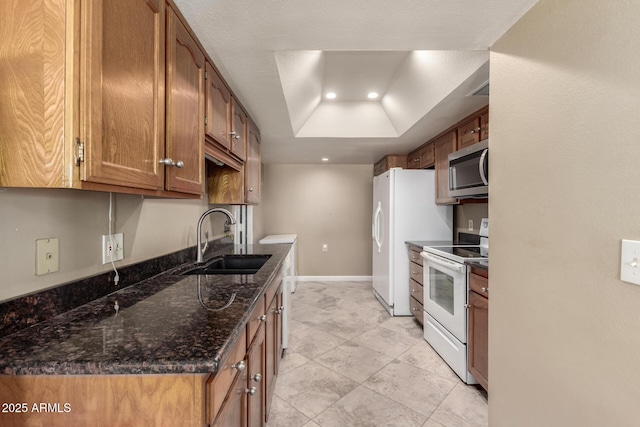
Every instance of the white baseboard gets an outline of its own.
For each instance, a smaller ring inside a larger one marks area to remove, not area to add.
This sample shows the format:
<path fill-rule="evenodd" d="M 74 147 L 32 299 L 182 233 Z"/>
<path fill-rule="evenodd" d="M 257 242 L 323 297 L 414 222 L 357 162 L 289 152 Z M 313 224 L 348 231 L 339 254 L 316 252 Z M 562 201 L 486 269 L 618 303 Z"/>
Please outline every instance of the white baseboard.
<path fill-rule="evenodd" d="M 371 281 L 373 276 L 296 276 L 296 281 L 300 282 L 317 281 Z"/>

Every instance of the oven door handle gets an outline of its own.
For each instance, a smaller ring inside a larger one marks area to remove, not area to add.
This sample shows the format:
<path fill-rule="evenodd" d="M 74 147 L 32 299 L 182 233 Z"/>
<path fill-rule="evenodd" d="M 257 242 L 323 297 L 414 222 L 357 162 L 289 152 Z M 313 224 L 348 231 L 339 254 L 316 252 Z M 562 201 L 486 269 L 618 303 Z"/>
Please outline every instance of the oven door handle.
<path fill-rule="evenodd" d="M 465 266 L 458 263 L 452 262 L 443 258 L 430 254 L 426 252 L 421 252 L 421 256 L 430 262 L 448 269 L 456 271 L 463 274 L 465 270 Z"/>

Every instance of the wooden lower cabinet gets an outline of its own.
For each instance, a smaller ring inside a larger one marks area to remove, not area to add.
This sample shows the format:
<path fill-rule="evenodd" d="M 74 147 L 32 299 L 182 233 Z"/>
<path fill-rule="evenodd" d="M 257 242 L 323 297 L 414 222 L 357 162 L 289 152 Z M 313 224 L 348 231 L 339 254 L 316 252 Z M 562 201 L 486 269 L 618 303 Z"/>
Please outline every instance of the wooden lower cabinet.
<path fill-rule="evenodd" d="M 247 395 L 246 391 L 247 379 L 247 373 L 246 369 L 237 375 L 232 384 L 224 402 L 213 424 L 214 427 L 229 427 L 233 426 L 242 427 L 247 427 Z"/>
<path fill-rule="evenodd" d="M 409 282 L 410 306 L 411 312 L 419 323 L 423 326 L 423 259 L 418 248 L 410 247 L 409 250 Z"/>
<path fill-rule="evenodd" d="M 485 390 L 488 390 L 488 311 L 489 306 L 488 299 L 488 272 L 472 270 L 469 276 L 469 307 L 468 370 Z"/>
<path fill-rule="evenodd" d="M 266 363 L 265 358 L 265 327 L 261 324 L 248 352 L 247 361 L 248 359 L 247 398 L 247 425 L 252 427 L 259 426 L 263 426 L 265 422 L 266 398 L 264 385 L 265 367 Z"/>
<path fill-rule="evenodd" d="M 282 304 L 282 289 L 281 284 L 270 299 L 270 292 L 267 292 L 267 300 L 271 300 L 266 312 L 267 318 L 265 336 L 266 371 L 265 380 L 266 405 L 265 412 L 265 421 L 268 421 L 268 416 L 272 401 L 279 367 L 279 362 L 282 355 L 282 315 L 284 308 Z"/>
<path fill-rule="evenodd" d="M 14 405 L 5 407 L 8 412 L 0 410 L 0 425 L 4 427 L 43 426 L 51 427 L 82 426 L 110 427 L 115 426 L 165 426 L 188 427 L 204 425 L 205 409 L 204 390 L 208 374 L 168 375 L 76 375 L 0 376 L 0 402 Z"/>

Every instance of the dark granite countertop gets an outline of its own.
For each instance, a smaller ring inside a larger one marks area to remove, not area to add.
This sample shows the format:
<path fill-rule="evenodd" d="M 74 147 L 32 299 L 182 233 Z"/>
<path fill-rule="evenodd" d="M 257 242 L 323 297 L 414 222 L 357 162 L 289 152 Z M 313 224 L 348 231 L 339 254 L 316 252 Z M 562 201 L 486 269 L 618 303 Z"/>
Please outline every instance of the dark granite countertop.
<path fill-rule="evenodd" d="M 465 263 L 470 267 L 472 267 L 484 270 L 488 272 L 489 270 L 489 263 L 488 258 L 487 260 L 475 261 L 466 261 Z"/>
<path fill-rule="evenodd" d="M 266 264 L 254 275 L 242 275 L 180 276 L 179 273 L 189 268 L 189 264 L 182 265 L 76 308 L 53 318 L 17 332 L 0 340 L 0 373 L 11 375 L 67 375 L 215 373 L 239 337 L 245 333 L 245 326 L 251 313 L 259 302 L 266 286 L 271 283 L 290 248 L 290 244 L 257 245 L 226 245 L 211 255 L 231 253 L 272 254 Z M 210 307 L 223 307 L 234 291 L 237 297 L 229 307 L 221 311 L 209 311 L 201 303 L 198 295 L 199 287 L 203 303 Z M 114 308 L 117 300 L 119 311 Z"/>
<path fill-rule="evenodd" d="M 435 241 L 405 241 L 405 244 L 415 247 L 419 248 L 421 251 L 424 246 L 450 246 L 454 243 L 453 242 L 452 240 L 439 240 Z"/>

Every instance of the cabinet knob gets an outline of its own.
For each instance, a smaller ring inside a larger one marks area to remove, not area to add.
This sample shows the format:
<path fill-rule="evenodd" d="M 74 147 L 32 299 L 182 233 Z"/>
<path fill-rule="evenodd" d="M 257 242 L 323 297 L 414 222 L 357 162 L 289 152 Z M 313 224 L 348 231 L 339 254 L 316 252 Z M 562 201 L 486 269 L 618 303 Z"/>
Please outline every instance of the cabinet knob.
<path fill-rule="evenodd" d="M 248 188 L 249 193 L 250 192 L 253 192 L 253 188 L 251 187 L 252 188 Z"/>
<path fill-rule="evenodd" d="M 257 319 L 260 320 L 262 322 L 266 321 L 267 317 L 264 313 L 263 315 L 262 315 Z"/>
<path fill-rule="evenodd" d="M 262 375 L 258 373 L 251 377 L 251 381 L 252 380 L 256 382 L 260 382 L 262 379 Z"/>
<path fill-rule="evenodd" d="M 472 306 L 469 304 L 465 304 L 464 307 L 466 309 L 468 309 Z"/>
<path fill-rule="evenodd" d="M 410 290 L 415 293 L 416 292 L 418 291 L 415 289 Z"/>
<path fill-rule="evenodd" d="M 230 131 L 229 134 L 232 138 L 236 140 L 240 139 L 240 135 L 235 131 Z"/>
<path fill-rule="evenodd" d="M 256 387 L 252 387 L 250 388 L 245 390 L 246 393 L 252 396 L 256 394 L 257 393 L 257 389 Z"/>
<path fill-rule="evenodd" d="M 164 164 L 166 166 L 174 166 L 178 168 L 183 168 L 184 166 L 184 162 L 179 160 L 180 161 L 175 162 L 170 158 L 160 159 L 159 162 L 160 164 Z"/>
<path fill-rule="evenodd" d="M 232 365 L 231 364 L 231 368 L 236 369 L 241 372 L 245 370 L 246 368 L 246 363 L 243 359 L 242 361 L 236 363 Z"/>
<path fill-rule="evenodd" d="M 482 292 L 487 293 L 488 293 L 489 290 L 487 289 L 489 288 L 483 287 L 481 289 Z"/>
<path fill-rule="evenodd" d="M 419 162 L 420 160 L 420 158 L 414 158 L 413 161 L 415 162 Z"/>

